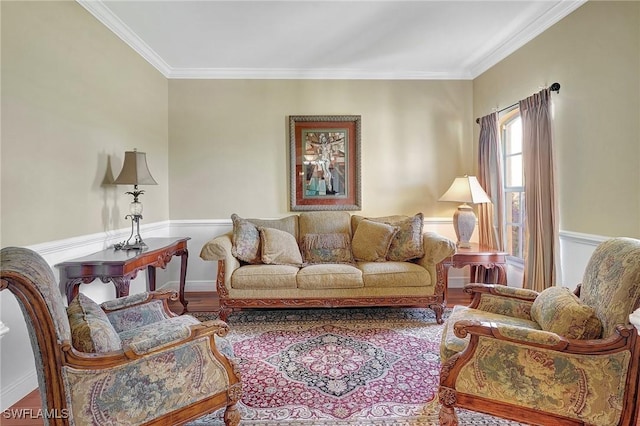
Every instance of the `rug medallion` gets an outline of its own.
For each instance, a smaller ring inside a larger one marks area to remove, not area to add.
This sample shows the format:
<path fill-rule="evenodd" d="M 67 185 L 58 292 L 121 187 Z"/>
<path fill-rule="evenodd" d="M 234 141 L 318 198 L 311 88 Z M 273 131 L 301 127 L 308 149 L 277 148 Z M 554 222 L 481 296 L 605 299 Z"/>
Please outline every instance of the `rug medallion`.
<path fill-rule="evenodd" d="M 329 425 L 334 426 L 363 425 L 438 425 L 439 344 L 443 327 L 436 324 L 433 312 L 427 309 L 369 308 L 346 309 L 244 311 L 231 315 L 228 321 L 231 330 L 227 338 L 233 346 L 242 375 L 244 396 L 238 406 L 242 416 L 242 425 L 286 425 L 290 426 Z M 517 423 L 459 409 L 461 425 L 507 426 Z M 222 425 L 222 410 L 192 422 L 191 425 Z M 202 319 L 211 318 L 206 315 L 196 314 Z"/>

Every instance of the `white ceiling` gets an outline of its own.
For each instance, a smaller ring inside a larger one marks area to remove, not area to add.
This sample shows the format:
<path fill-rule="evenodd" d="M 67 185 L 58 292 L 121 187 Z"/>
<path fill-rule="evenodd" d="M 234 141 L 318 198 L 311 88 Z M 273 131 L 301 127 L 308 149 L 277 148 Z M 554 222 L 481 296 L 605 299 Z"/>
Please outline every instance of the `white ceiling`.
<path fill-rule="evenodd" d="M 583 4 L 585 0 L 421 1 L 381 0 L 331 1 L 299 0 L 295 1 L 131 0 L 76 0 L 168 78 L 268 78 L 385 79 L 473 79 Z"/>

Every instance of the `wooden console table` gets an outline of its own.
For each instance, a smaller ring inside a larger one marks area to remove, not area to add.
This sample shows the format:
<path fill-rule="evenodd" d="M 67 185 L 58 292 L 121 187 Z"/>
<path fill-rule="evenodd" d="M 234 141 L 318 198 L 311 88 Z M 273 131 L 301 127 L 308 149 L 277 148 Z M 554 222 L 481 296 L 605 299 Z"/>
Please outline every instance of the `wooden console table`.
<path fill-rule="evenodd" d="M 128 296 L 130 282 L 140 270 L 147 268 L 147 282 L 149 291 L 156 291 L 156 266 L 164 269 L 174 256 L 181 256 L 181 263 L 179 297 L 184 309 L 183 313 L 187 311 L 187 302 L 184 296 L 188 255 L 187 242 L 190 238 L 149 238 L 145 240 L 147 248 L 143 250 L 116 250 L 111 248 L 86 256 L 63 262 L 55 265 L 60 271 L 60 284 L 64 286 L 69 304 L 79 292 L 78 286 L 83 283 L 88 284 L 98 278 L 105 283 L 110 281 L 114 284 L 116 291 L 116 297 Z"/>
<path fill-rule="evenodd" d="M 443 271 L 445 288 L 448 288 L 448 270 L 450 267 L 459 268 L 470 266 L 470 277 L 472 283 L 495 283 L 505 285 L 507 284 L 507 252 L 502 252 L 476 243 L 472 243 L 470 248 L 457 248 L 455 253 L 441 262 Z"/>

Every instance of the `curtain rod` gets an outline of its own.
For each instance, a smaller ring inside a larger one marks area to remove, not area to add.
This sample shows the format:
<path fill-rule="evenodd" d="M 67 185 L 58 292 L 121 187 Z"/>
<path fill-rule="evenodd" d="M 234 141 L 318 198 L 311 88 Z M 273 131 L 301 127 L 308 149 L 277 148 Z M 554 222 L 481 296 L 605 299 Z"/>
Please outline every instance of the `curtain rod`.
<path fill-rule="evenodd" d="M 559 94 L 560 87 L 561 87 L 559 83 L 555 82 L 549 88 L 550 91 L 554 91 Z M 519 105 L 519 102 L 517 102 L 513 104 L 503 108 L 497 111 L 497 113 L 499 113 Z M 480 120 L 480 118 L 478 118 L 474 121 L 479 124 Z"/>

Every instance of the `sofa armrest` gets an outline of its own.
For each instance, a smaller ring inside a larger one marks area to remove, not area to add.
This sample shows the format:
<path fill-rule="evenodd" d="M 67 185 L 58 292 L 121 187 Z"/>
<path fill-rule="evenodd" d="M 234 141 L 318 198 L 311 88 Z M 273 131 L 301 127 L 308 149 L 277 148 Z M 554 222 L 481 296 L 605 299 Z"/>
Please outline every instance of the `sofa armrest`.
<path fill-rule="evenodd" d="M 219 296 L 227 294 L 231 288 L 231 276 L 233 272 L 241 266 L 239 261 L 232 255 L 232 239 L 231 241 L 232 232 L 227 233 L 216 237 L 206 243 L 201 249 L 200 256 L 204 261 L 220 261 L 224 262 L 224 283 L 220 282 L 221 278 L 219 272 L 217 275 L 216 283 L 218 287 L 223 284 L 226 289 L 226 292 L 222 292 L 218 291 Z"/>
<path fill-rule="evenodd" d="M 446 258 L 454 254 L 456 249 L 455 243 L 451 240 L 435 232 L 425 232 L 423 235 L 423 244 L 425 255 L 417 261 L 420 265 L 425 266 L 428 264 L 433 265 L 437 264 Z"/>

